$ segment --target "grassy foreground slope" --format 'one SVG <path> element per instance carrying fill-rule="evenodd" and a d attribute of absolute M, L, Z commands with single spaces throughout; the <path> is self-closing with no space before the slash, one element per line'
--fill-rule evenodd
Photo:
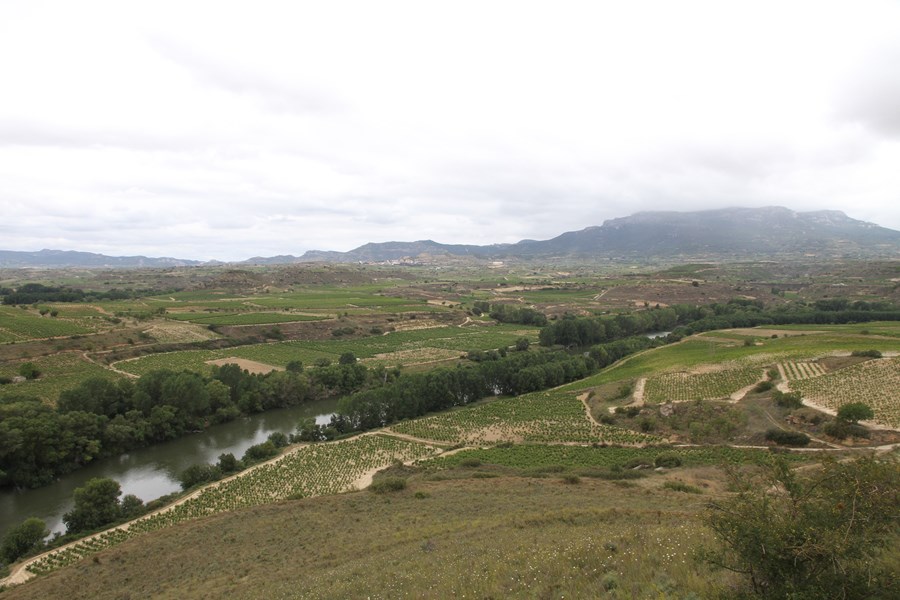
<path fill-rule="evenodd" d="M 449 478 L 438 481 L 425 474 L 412 475 L 407 490 L 384 495 L 362 492 L 279 503 L 184 523 L 177 530 L 152 533 L 97 554 L 96 558 L 9 590 L 3 597 L 16 598 L 376 598 L 553 598 L 710 597 L 713 585 L 727 585 L 728 575 L 695 566 L 691 549 L 711 537 L 696 519 L 709 495 L 667 490 L 658 478 L 623 483 L 584 478 L 578 484 L 567 484 L 557 477 L 520 477 L 516 473 L 484 468 L 447 471 Z M 715 494 L 722 486 L 721 476 L 712 469 L 694 470 L 689 479 Z"/>

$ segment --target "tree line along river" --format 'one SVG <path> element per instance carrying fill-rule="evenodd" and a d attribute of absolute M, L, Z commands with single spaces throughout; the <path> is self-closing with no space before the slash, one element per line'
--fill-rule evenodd
<path fill-rule="evenodd" d="M 272 410 L 245 417 L 167 442 L 135 450 L 120 456 L 103 459 L 59 478 L 49 485 L 35 489 L 9 490 L 0 493 L 0 535 L 10 527 L 30 517 L 43 519 L 52 533 L 64 533 L 63 514 L 71 509 L 73 492 L 92 478 L 102 477 L 114 479 L 120 483 L 123 495 L 134 494 L 146 502 L 181 489 L 177 476 L 189 466 L 199 463 L 214 463 L 222 453 L 232 453 L 239 459 L 250 446 L 264 442 L 272 432 L 293 433 L 301 420 L 314 416 L 318 424 L 327 424 L 337 405 L 337 398 L 303 404 L 289 408 Z"/>

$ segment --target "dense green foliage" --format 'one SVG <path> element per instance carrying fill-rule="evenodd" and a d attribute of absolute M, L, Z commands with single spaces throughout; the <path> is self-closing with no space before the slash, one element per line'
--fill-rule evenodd
<path fill-rule="evenodd" d="M 121 518 L 121 506 L 119 500 L 121 489 L 119 483 L 114 480 L 106 478 L 95 478 L 88 481 L 84 487 L 77 488 L 74 492 L 74 508 L 62 517 L 69 533 L 93 530 L 113 522 Z"/>
<path fill-rule="evenodd" d="M 644 333 L 670 330 L 677 325 L 690 319 L 693 314 L 684 307 L 660 308 L 609 317 L 577 317 L 567 316 L 551 323 L 540 331 L 540 343 L 545 346 L 558 344 L 568 346 L 584 347 L 620 339 Z"/>
<path fill-rule="evenodd" d="M 134 297 L 134 292 L 113 289 L 106 292 L 86 292 L 82 289 L 47 286 L 36 283 L 29 283 L 21 286 L 16 290 L 3 295 L 3 305 L 31 304 L 43 302 L 80 302 L 100 300 L 115 300 L 126 299 Z"/>
<path fill-rule="evenodd" d="M 0 486 L 34 487 L 46 484 L 59 475 L 81 467 L 97 458 L 168 440 L 212 424 L 231 420 L 241 415 L 300 404 L 359 389 L 370 381 L 369 371 L 364 365 L 353 363 L 312 369 L 303 373 L 284 371 L 255 375 L 230 364 L 215 368 L 210 378 L 192 372 L 160 370 L 148 373 L 134 383 L 128 380 L 111 381 L 103 378 L 91 378 L 61 394 L 55 409 L 35 399 L 19 396 L 7 397 L 0 405 Z"/>
<path fill-rule="evenodd" d="M 7 564 L 11 563 L 41 546 L 43 540 L 49 533 L 45 523 L 40 519 L 32 517 L 7 530 L 0 542 L 0 560 Z"/>
<path fill-rule="evenodd" d="M 896 598 L 898 573 L 882 560 L 881 549 L 897 545 L 900 529 L 896 513 L 900 500 L 900 466 L 895 462 L 880 462 L 870 458 L 861 458 L 849 463 L 827 462 L 809 478 L 803 480 L 783 463 L 777 463 L 764 476 L 732 478 L 738 493 L 729 499 L 714 503 L 706 521 L 722 541 L 722 549 L 710 552 L 710 559 L 716 564 L 745 575 L 755 596 L 776 599 L 831 599 Z"/>
<path fill-rule="evenodd" d="M 778 429 L 779 428 L 771 428 L 765 432 L 765 439 L 781 445 L 794 446 L 805 446 L 809 444 L 810 440 L 809 436 L 801 432 Z"/>
<path fill-rule="evenodd" d="M 365 430 L 455 406 L 464 405 L 489 396 L 500 395 L 515 395 L 547 388 L 582 378 L 596 371 L 596 362 L 589 357 L 573 356 L 560 352 L 520 352 L 500 358 L 453 369 L 436 369 L 429 372 L 406 375 L 390 383 L 342 398 L 331 424 L 339 431 Z"/>
<path fill-rule="evenodd" d="M 521 307 L 508 304 L 492 304 L 489 316 L 494 319 L 502 323 L 514 323 L 538 326 L 543 326 L 547 324 L 547 319 L 544 314 L 532 308 L 526 307 Z"/>
<path fill-rule="evenodd" d="M 838 419 L 854 424 L 861 420 L 871 419 L 875 416 L 872 408 L 861 402 L 855 402 L 842 405 L 838 410 L 837 415 Z"/>

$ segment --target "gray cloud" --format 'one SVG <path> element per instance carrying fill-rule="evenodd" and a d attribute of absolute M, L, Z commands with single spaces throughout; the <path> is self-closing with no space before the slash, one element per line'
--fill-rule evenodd
<path fill-rule="evenodd" d="M 887 137 L 900 138 L 900 45 L 895 39 L 893 44 L 881 46 L 867 56 L 848 77 L 839 95 L 837 113 L 839 117 L 862 124 L 875 134 Z"/>
<path fill-rule="evenodd" d="M 459 4 L 447 11 L 420 4 L 284 5 L 248 13 L 220 3 L 180 5 L 159 2 L 135 12 L 109 6 L 104 24 L 65 3 L 50 3 L 60 19 L 48 20 L 46 10 L 0 11 L 0 55 L 22 58 L 0 63 L 4 94 L 0 101 L 0 247 L 11 249 L 83 249 L 107 253 L 238 259 L 256 255 L 299 254 L 311 248 L 347 250 L 370 241 L 433 239 L 448 243 L 489 243 L 548 238 L 638 211 L 783 204 L 797 210 L 842 209 L 852 216 L 900 229 L 900 142 L 898 138 L 900 9 L 888 2 L 850 8 L 812 1 L 786 7 L 776 2 L 749 2 L 738 24 L 729 6 L 697 0 L 675 9 L 667 1 L 616 5 L 575 2 L 564 12 L 525 2 L 508 5 Z"/>

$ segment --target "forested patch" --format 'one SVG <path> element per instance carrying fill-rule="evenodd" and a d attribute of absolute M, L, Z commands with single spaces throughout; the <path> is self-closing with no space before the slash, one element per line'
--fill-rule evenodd
<path fill-rule="evenodd" d="M 147 374 L 136 381 L 92 378 L 61 394 L 55 408 L 36 399 L 24 396 L 8 396 L 0 405 L 0 486 L 35 487 L 49 483 L 56 477 L 85 465 L 98 458 L 117 454 L 163 441 L 247 414 L 296 405 L 358 390 L 369 382 L 389 379 L 356 362 L 314 368 L 305 372 L 282 371 L 253 375 L 230 363 L 216 368 L 209 378 L 187 371 L 158 370 Z"/>

